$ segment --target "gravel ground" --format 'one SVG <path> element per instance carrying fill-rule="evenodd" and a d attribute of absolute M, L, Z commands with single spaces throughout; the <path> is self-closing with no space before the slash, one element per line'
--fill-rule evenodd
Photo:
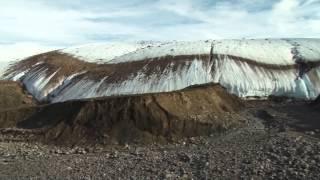
<path fill-rule="evenodd" d="M 97 145 L 93 147 L 61 147 L 40 144 L 33 142 L 24 142 L 22 137 L 8 133 L 0 133 L 0 179 L 291 179 L 320 179 L 320 127 L 318 122 L 320 113 L 302 102 L 298 103 L 276 103 L 254 102 L 248 104 L 247 109 L 243 112 L 243 116 L 248 122 L 247 126 L 240 129 L 231 130 L 223 134 L 185 139 L 167 144 L 156 144 L 145 146 L 131 145 L 106 147 Z"/>

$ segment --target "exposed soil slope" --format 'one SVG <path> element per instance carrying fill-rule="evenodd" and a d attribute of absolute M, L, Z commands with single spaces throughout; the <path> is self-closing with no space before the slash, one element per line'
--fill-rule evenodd
<path fill-rule="evenodd" d="M 69 145 L 87 143 L 130 143 L 135 142 L 150 143 L 156 141 L 163 141 L 184 136 L 191 137 L 189 136 L 205 135 L 219 131 L 223 131 L 241 125 L 240 117 L 235 114 L 242 107 L 242 103 L 238 98 L 227 93 L 224 88 L 218 85 L 209 85 L 203 86 L 193 87 L 179 91 L 167 93 L 139 95 L 135 96 L 125 96 L 83 100 L 79 101 L 72 101 L 48 105 L 32 109 L 22 109 L 0 113 L 0 121 L 3 127 L 9 127 L 15 122 L 17 128 L 32 130 L 39 132 L 43 135 L 39 138 L 46 142 L 52 142 Z M 21 119 L 20 113 L 29 114 L 29 118 Z"/>
<path fill-rule="evenodd" d="M 5 110 L 3 109 L 17 108 L 23 106 L 34 105 L 35 103 L 33 100 L 32 96 L 28 95 L 26 91 L 23 88 L 21 83 L 10 81 L 0 81 L 0 111 Z"/>

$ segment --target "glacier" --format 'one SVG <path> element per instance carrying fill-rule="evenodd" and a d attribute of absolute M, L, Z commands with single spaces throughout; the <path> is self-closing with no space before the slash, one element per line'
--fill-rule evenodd
<path fill-rule="evenodd" d="M 82 45 L 63 49 L 59 50 L 60 53 L 63 53 L 68 54 L 85 61 L 97 63 L 105 63 L 115 58 L 131 52 L 133 52 L 139 49 L 147 48 L 152 46 L 156 46 L 162 43 L 155 41 L 138 41 L 140 42 L 126 43 L 95 43 Z"/>
<path fill-rule="evenodd" d="M 65 63 L 57 63 L 51 58 L 58 55 L 45 54 L 41 56 L 24 60 L 28 65 L 19 66 L 19 62 L 10 68 L 5 75 L 5 79 L 18 80 L 24 83 L 28 91 L 41 101 L 60 102 L 69 100 L 119 95 L 152 93 L 173 91 L 185 88 L 193 85 L 211 83 L 219 83 L 231 93 L 243 98 L 254 97 L 264 98 L 271 95 L 278 96 L 284 96 L 306 100 L 315 99 L 320 93 L 320 39 L 242 39 L 238 40 L 216 40 L 157 42 L 101 44 L 91 44 L 63 49 L 53 52 L 58 54 L 73 57 L 69 60 L 82 65 L 70 71 L 64 70 L 72 67 L 66 67 Z M 79 59 L 79 62 L 73 59 Z"/>

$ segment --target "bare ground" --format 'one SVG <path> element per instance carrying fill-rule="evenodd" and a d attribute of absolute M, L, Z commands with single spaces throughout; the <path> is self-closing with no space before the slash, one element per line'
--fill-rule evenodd
<path fill-rule="evenodd" d="M 15 108 L 32 106 L 36 104 L 31 95 L 28 94 L 23 87 L 24 86 L 20 83 L 19 82 L 7 81 L 0 80 L 0 111 L 11 109 Z"/>
<path fill-rule="evenodd" d="M 244 122 L 238 114 L 238 111 L 243 108 L 243 103 L 239 98 L 226 92 L 226 90 L 219 85 L 211 84 L 204 86 L 196 86 L 173 92 L 149 94 L 124 96 L 107 97 L 91 99 L 78 100 L 52 104 L 6 110 L 0 111 L 0 128 L 6 128 L 5 133 L 10 134 L 14 133 L 24 137 L 23 139 L 38 141 L 50 144 L 54 144 L 70 146 L 85 144 L 95 144 L 99 143 L 108 144 L 149 144 L 153 142 L 165 142 L 184 137 L 191 137 L 201 135 L 208 135 L 214 132 L 223 131 L 244 125 Z"/>
<path fill-rule="evenodd" d="M 165 144 L 112 146 L 68 147 L 61 147 L 41 144 L 33 142 L 25 142 L 23 137 L 28 136 L 28 132 L 18 132 L 14 130 L 1 130 L 0 140 L 0 179 L 320 179 L 320 173 L 320 122 L 320 111 L 315 109 L 305 102 L 284 102 L 280 103 L 259 101 L 248 103 L 246 109 L 241 113 L 248 121 L 247 127 L 231 130 L 223 134 L 218 134 L 205 137 L 189 138 Z"/>

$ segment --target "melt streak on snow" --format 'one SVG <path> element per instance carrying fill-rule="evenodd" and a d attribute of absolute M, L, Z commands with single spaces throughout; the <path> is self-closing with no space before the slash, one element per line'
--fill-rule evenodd
<path fill-rule="evenodd" d="M 98 81 L 91 80 L 86 77 L 74 83 L 67 84 L 68 88 L 64 88 L 62 91 L 55 93 L 58 94 L 51 99 L 52 102 L 58 102 L 73 99 L 81 99 L 86 98 L 108 96 L 126 94 L 139 94 L 157 92 L 168 92 L 172 91 L 193 85 L 198 84 L 204 84 L 212 81 L 212 77 L 210 74 L 211 66 L 205 66 L 202 61 L 195 59 L 194 61 L 190 62 L 189 67 L 186 66 L 178 71 L 174 71 L 169 64 L 165 70 L 161 72 L 161 76 L 154 74 L 148 75 L 144 73 L 142 68 L 141 72 L 137 72 L 137 75 L 131 77 L 127 80 L 120 83 L 107 83 L 106 81 L 108 77 L 106 77 Z"/>
<path fill-rule="evenodd" d="M 320 39 L 262 39 L 258 40 L 228 40 L 181 42 L 149 43 L 105 45 L 101 44 L 83 46 L 61 50 L 60 53 L 66 53 L 85 61 L 103 63 L 103 67 L 111 67 L 104 76 L 96 76 L 101 71 L 89 70 L 61 78 L 61 82 L 50 82 L 55 73 L 46 73 L 46 69 L 39 69 L 35 72 L 30 70 L 23 72 L 16 71 L 8 78 L 15 80 L 20 79 L 31 93 L 41 100 L 48 99 L 53 102 L 59 102 L 69 100 L 125 94 L 139 94 L 155 92 L 165 92 L 177 90 L 196 84 L 218 83 L 227 88 L 228 91 L 241 97 L 266 97 L 271 95 L 291 97 L 305 99 L 314 99 L 320 92 Z M 144 66 L 136 65 L 140 63 Z"/>

